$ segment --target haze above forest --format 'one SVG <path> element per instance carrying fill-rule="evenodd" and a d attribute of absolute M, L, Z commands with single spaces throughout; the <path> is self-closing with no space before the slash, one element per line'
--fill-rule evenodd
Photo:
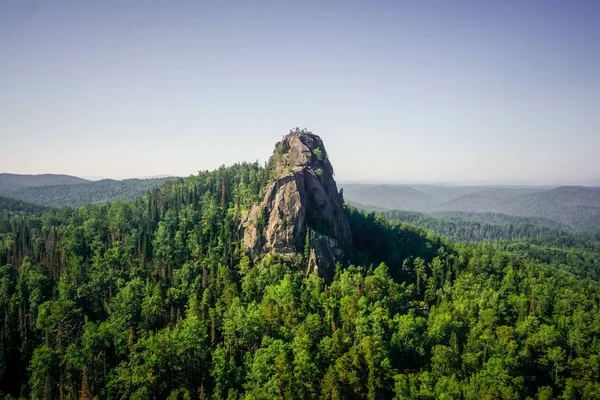
<path fill-rule="evenodd" d="M 1 172 L 62 174 L 127 178 L 167 174 L 181 177 L 241 161 L 267 161 L 275 132 L 284 132 L 292 126 L 308 127 L 327 141 L 338 180 L 403 182 L 453 182 L 570 183 L 600 179 L 597 151 L 600 146 L 598 111 L 600 107 L 600 27 L 600 2 L 581 0 L 565 2 L 517 1 L 319 2 L 177 2 L 167 5 L 153 0 L 140 4 L 128 1 L 37 1 L 0 2 L 0 57 L 2 64 L 0 100 L 2 143 Z"/>

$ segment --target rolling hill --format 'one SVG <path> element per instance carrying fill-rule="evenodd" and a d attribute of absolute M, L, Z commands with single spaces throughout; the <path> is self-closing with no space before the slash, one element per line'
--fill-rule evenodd
<path fill-rule="evenodd" d="M 588 230 L 600 229 L 600 188 L 579 186 L 543 187 L 463 186 L 427 185 L 381 185 L 343 184 L 345 200 L 363 209 L 416 211 L 425 213 L 455 211 L 473 213 L 496 213 L 522 217 L 544 218 L 575 229 Z"/>
<path fill-rule="evenodd" d="M 80 207 L 86 204 L 99 204 L 111 202 L 117 200 L 132 200 L 163 184 L 171 178 L 157 178 L 155 179 L 131 179 L 120 181 L 107 179 L 99 181 L 80 184 L 72 184 L 45 186 L 28 187 L 12 191 L 4 195 L 12 198 L 47 207 L 52 207 L 56 208 L 65 206 L 76 207 Z"/>
<path fill-rule="evenodd" d="M 374 209 L 388 210 L 393 209 L 400 209 L 414 211 L 426 212 L 432 208 L 436 203 L 435 197 L 413 187 L 401 185 L 383 185 L 355 184 L 342 186 L 345 199 L 352 203 L 357 204 Z"/>
<path fill-rule="evenodd" d="M 30 187 L 64 185 L 83 184 L 91 181 L 70 175 L 52 174 L 29 175 L 21 174 L 0 173 L 0 194 L 5 194 L 17 190 Z"/>
<path fill-rule="evenodd" d="M 80 207 L 86 204 L 98 204 L 111 202 L 117 200 L 132 200 L 161 185 L 172 177 L 164 177 L 118 180 L 106 179 L 93 181 L 73 176 L 52 174 L 28 175 L 1 173 L 0 178 L 0 196 L 18 201 L 25 204 L 56 208 L 67 206 L 74 207 Z M 12 204 L 6 208 L 14 207 Z"/>

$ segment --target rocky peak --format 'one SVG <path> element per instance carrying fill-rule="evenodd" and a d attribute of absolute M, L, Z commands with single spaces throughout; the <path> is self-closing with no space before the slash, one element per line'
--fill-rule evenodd
<path fill-rule="evenodd" d="M 274 153 L 270 159 L 270 163 L 274 164 L 275 172 L 278 175 L 288 172 L 295 168 L 306 168 L 315 171 L 325 168 L 330 175 L 334 174 L 322 141 L 320 137 L 311 133 L 296 130 L 284 137 L 282 141 L 278 142 L 275 147 Z"/>
<path fill-rule="evenodd" d="M 266 253 L 276 253 L 284 257 L 303 256 L 309 272 L 315 272 L 327 279 L 332 279 L 335 263 L 344 259 L 344 251 L 352 246 L 352 239 L 349 224 L 343 209 L 343 201 L 333 177 L 333 170 L 322 141 L 320 137 L 307 131 L 297 129 L 292 131 L 276 144 L 274 152 L 268 163 L 274 178 L 266 187 L 263 201 L 242 218 L 242 228 L 244 236 L 244 242 L 251 256 L 255 258 Z"/>

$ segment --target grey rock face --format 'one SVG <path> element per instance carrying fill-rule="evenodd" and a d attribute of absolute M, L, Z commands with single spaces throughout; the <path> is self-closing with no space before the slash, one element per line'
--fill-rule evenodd
<path fill-rule="evenodd" d="M 349 224 L 343 209 L 343 202 L 333 178 L 333 169 L 329 161 L 321 138 L 311 133 L 293 131 L 277 144 L 270 162 L 275 178 L 266 188 L 263 201 L 242 218 L 241 226 L 244 234 L 244 243 L 252 257 L 256 258 L 265 253 L 276 253 L 284 257 L 293 257 L 298 254 L 303 255 L 308 241 L 310 246 L 307 264 L 309 272 L 315 272 L 329 280 L 333 277 L 335 263 L 343 260 L 345 250 L 352 246 L 352 238 Z"/>

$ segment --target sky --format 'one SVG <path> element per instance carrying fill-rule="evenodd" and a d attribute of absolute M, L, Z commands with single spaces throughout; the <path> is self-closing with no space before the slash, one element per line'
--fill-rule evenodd
<path fill-rule="evenodd" d="M 392 182 L 559 182 L 600 178 L 600 0 L 516 0 L 275 1 L 60 1 L 0 0 L 0 173 L 62 173 L 80 176 L 120 178 L 160 175 L 186 176 L 241 161 L 267 161 L 276 142 L 293 127 L 307 128 L 323 138 L 338 180 Z"/>

